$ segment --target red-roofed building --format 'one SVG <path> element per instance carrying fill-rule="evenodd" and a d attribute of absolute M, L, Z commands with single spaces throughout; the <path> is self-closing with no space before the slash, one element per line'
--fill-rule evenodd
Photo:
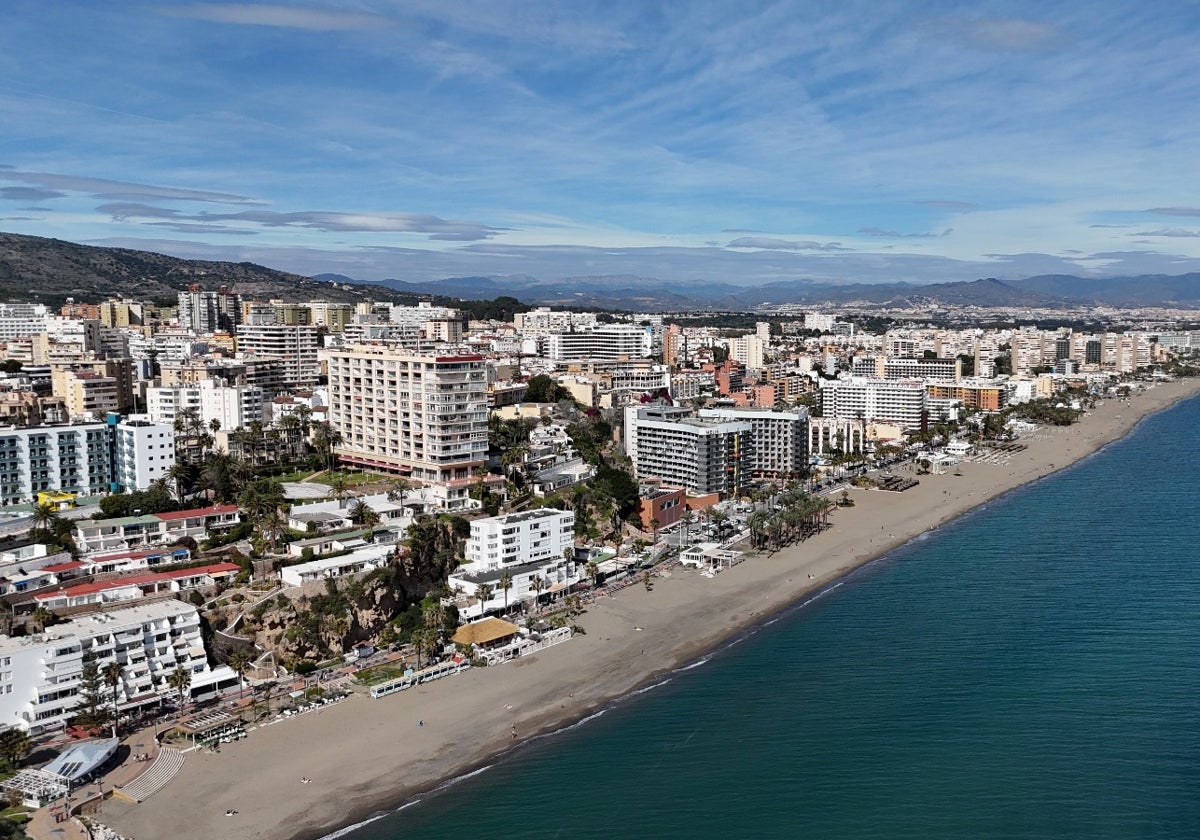
<path fill-rule="evenodd" d="M 102 606 L 113 602 L 133 600 L 162 593 L 175 593 L 193 589 L 210 587 L 229 582 L 241 571 L 241 567 L 232 563 L 219 563 L 201 567 L 157 573 L 137 575 L 106 581 L 77 585 L 35 595 L 34 598 L 38 605 L 51 609 L 58 609 L 93 605 Z"/>

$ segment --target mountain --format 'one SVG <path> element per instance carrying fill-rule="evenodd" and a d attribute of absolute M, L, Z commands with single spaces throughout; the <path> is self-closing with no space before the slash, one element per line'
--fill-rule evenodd
<path fill-rule="evenodd" d="M 178 292 L 197 282 L 210 291 L 225 285 L 247 297 L 301 299 L 308 297 L 353 302 L 374 299 L 399 299 L 403 297 L 374 285 L 354 285 L 342 282 L 324 282 L 246 262 L 238 263 L 181 259 L 157 253 L 118 248 L 86 246 L 53 239 L 5 233 L 0 233 L 0 300 L 43 302 L 57 306 L 69 296 L 80 302 L 97 302 L 118 294 L 138 299 L 175 303 Z"/>
<path fill-rule="evenodd" d="M 1160 306 L 1165 307 L 1193 308 L 1200 307 L 1200 273 L 1190 273 L 1182 275 L 1143 275 L 1131 277 L 1086 278 L 1069 275 L 1041 275 L 1014 281 L 1014 286 L 1036 292 L 1064 297 L 1076 301 L 1124 307 Z"/>

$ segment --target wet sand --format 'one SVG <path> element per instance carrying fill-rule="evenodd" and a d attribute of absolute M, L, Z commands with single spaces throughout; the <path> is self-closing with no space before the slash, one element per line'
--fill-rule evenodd
<path fill-rule="evenodd" d="M 951 520 L 997 496 L 1063 468 L 1127 433 L 1144 416 L 1200 391 L 1200 380 L 1160 384 L 1128 401 L 1107 399 L 1072 428 L 1043 428 L 1021 440 L 1029 447 L 1000 463 L 965 462 L 955 474 L 920 476 L 920 485 L 902 493 L 852 489 L 855 506 L 834 512 L 830 530 L 772 555 L 761 554 L 710 578 L 694 570 L 673 568 L 648 591 L 639 583 L 591 605 L 577 622 L 587 633 L 520 661 L 475 670 L 377 700 L 358 695 L 337 705 L 257 729 L 242 741 L 224 746 L 220 754 L 190 753 L 182 772 L 164 789 L 137 807 L 110 800 L 97 818 L 128 837 L 203 840 L 210 838 L 317 838 L 433 788 L 442 781 L 489 762 L 521 740 L 583 718 L 664 673 L 695 659 L 724 641 L 919 534 Z"/>

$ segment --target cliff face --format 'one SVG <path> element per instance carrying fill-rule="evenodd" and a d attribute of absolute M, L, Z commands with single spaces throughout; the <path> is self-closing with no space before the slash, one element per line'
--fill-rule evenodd
<path fill-rule="evenodd" d="M 311 585 L 292 598 L 282 595 L 247 613 L 238 633 L 251 638 L 263 649 L 273 651 L 278 662 L 319 661 L 342 655 L 361 643 L 376 644 L 389 622 L 426 596 L 432 588 L 431 583 L 406 576 L 400 566 L 392 565 L 355 579 L 325 581 L 323 585 Z"/>

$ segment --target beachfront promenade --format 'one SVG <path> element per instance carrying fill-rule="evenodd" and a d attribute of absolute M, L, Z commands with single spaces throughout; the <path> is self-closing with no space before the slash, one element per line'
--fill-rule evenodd
<path fill-rule="evenodd" d="M 762 620 L 922 532 L 937 527 L 998 495 L 1062 468 L 1126 433 L 1140 417 L 1200 389 L 1200 381 L 1161 384 L 1129 401 L 1106 400 L 1074 427 L 1041 429 L 1028 439 L 1028 448 L 999 458 L 963 462 L 956 471 L 922 477 L 919 485 L 901 493 L 852 489 L 853 506 L 832 513 L 832 528 L 771 555 L 759 554 L 712 577 L 677 566 L 655 580 L 652 589 L 632 584 L 613 597 L 598 597 L 576 621 L 586 632 L 511 666 L 478 668 L 377 701 L 359 694 L 331 707 L 259 729 L 218 753 L 192 753 L 174 783 L 138 806 L 107 800 L 99 817 L 128 837 L 155 837 L 169 824 L 178 840 L 228 836 L 279 839 L 279 826 L 287 825 L 290 837 L 315 838 L 489 760 L 520 740 L 581 718 L 665 672 L 698 656 L 745 627 Z"/>

